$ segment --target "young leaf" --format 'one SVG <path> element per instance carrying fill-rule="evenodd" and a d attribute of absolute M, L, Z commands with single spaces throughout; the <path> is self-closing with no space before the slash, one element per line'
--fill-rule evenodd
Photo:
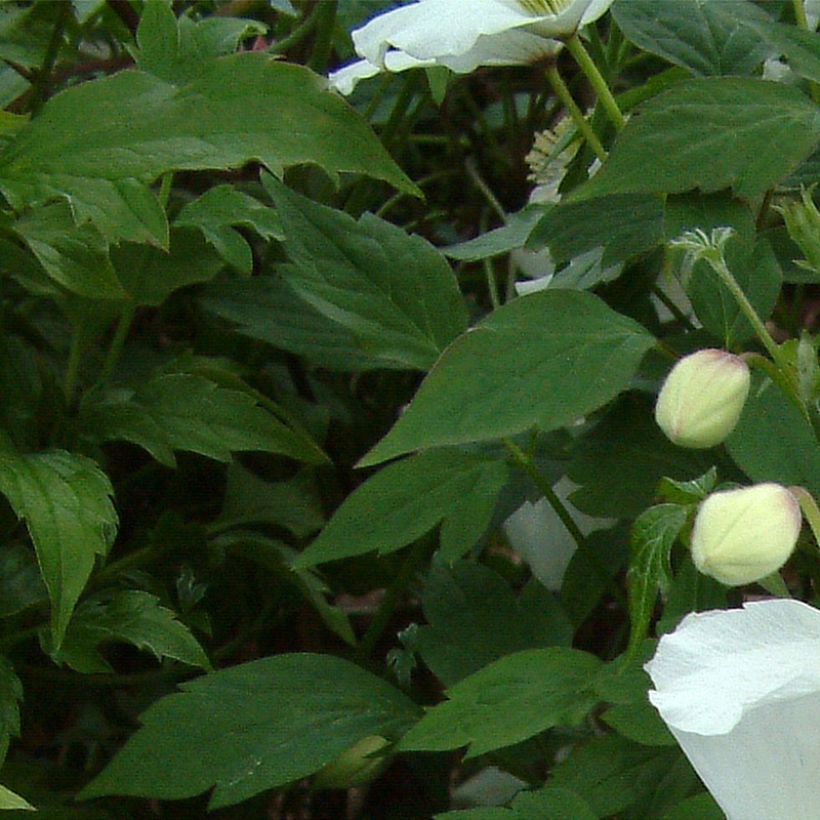
<path fill-rule="evenodd" d="M 100 644 L 108 642 L 128 642 L 141 649 L 150 651 L 159 661 L 166 657 L 208 670 L 212 668 L 207 656 L 186 625 L 179 621 L 173 611 L 161 605 L 158 597 L 141 590 L 132 589 L 118 591 L 109 596 L 99 596 L 84 602 L 75 610 L 60 648 L 49 653 L 57 664 L 66 664 L 77 671 L 86 674 L 112 672 L 112 668 L 99 653 Z"/>
<path fill-rule="evenodd" d="M 294 264 L 281 269 L 283 278 L 298 295 L 318 311 L 349 330 L 369 352 L 407 367 L 427 370 L 450 342 L 467 328 L 467 313 L 454 276 L 442 255 L 420 237 L 407 235 L 401 229 L 367 213 L 357 222 L 342 212 L 313 203 L 266 176 L 265 183 L 276 205 L 285 233 L 285 250 Z"/>
<path fill-rule="evenodd" d="M 467 757 L 473 757 L 526 740 L 590 708 L 597 700 L 590 690 L 591 680 L 602 664 L 595 656 L 572 649 L 554 647 L 523 651 L 503 657 L 449 688 L 446 693 L 448 700 L 432 708 L 402 739 L 396 748 L 401 751 L 441 751 L 469 745 Z"/>
<path fill-rule="evenodd" d="M 574 201 L 618 193 L 677 193 L 697 188 L 707 193 L 731 187 L 739 197 L 751 199 L 764 193 L 797 168 L 815 149 L 820 138 L 820 117 L 816 105 L 796 88 L 758 79 L 722 77 L 682 82 L 646 102 L 637 116 L 633 116 L 619 135 L 608 158 L 600 172 L 572 194 Z M 647 173 L 647 159 L 652 156 L 652 173 Z"/>
<path fill-rule="evenodd" d="M 234 226 L 241 226 L 253 230 L 265 239 L 283 239 L 284 235 L 280 219 L 276 211 L 229 185 L 219 185 L 209 190 L 200 197 L 182 208 L 174 221 L 176 227 L 198 228 L 224 261 L 242 273 L 251 273 L 253 262 L 251 247 L 242 235 Z"/>
<path fill-rule="evenodd" d="M 631 627 L 628 656 L 633 656 L 645 638 L 656 602 L 659 588 L 670 578 L 669 559 L 671 548 L 687 520 L 688 508 L 677 504 L 661 504 L 649 508 L 635 521 L 631 538 L 632 555 L 628 574 L 629 604 Z"/>
<path fill-rule="evenodd" d="M 113 490 L 107 476 L 88 458 L 63 451 L 55 451 L 20 455 L 4 447 L 0 452 L 0 492 L 6 497 L 17 516 L 26 521 L 52 605 L 51 638 L 54 646 L 59 647 L 76 603 L 93 568 L 95 556 L 107 553 L 116 533 L 118 520 L 111 498 Z"/>
<path fill-rule="evenodd" d="M 251 36 L 265 34 L 266 26 L 255 21 L 232 17 L 209 17 L 203 20 L 195 21 L 184 15 L 176 19 L 170 4 L 162 1 L 144 4 L 137 33 L 137 49 L 131 50 L 140 69 L 155 75 L 161 79 L 178 84 L 195 79 L 212 59 L 235 51 L 240 41 Z"/>
<path fill-rule="evenodd" d="M 419 718 L 420 709 L 397 689 L 349 662 L 329 655 L 285 654 L 232 667 L 181 685 L 182 692 L 158 700 L 140 717 L 143 724 L 101 774 L 80 793 L 81 800 L 113 794 L 172 799 L 180 799 L 197 795 L 215 786 L 208 808 L 216 809 L 239 802 L 261 792 L 306 777 L 320 769 L 364 737 L 378 733 L 386 738 L 396 737 Z"/>
<path fill-rule="evenodd" d="M 301 66 L 276 62 L 259 53 L 244 53 L 218 58 L 204 65 L 195 79 L 179 88 L 141 71 L 126 71 L 71 87 L 51 98 L 39 114 L 0 151 L 0 189 L 17 210 L 55 198 L 67 199 L 78 222 L 92 221 L 109 241 L 149 242 L 164 247 L 167 243 L 167 221 L 157 199 L 145 184 L 172 170 L 233 169 L 257 160 L 276 174 L 293 165 L 313 162 L 333 174 L 344 171 L 364 174 L 387 181 L 403 191 L 415 194 L 419 191 L 398 168 L 363 119 L 337 95 L 325 90 L 324 81 Z"/>
<path fill-rule="evenodd" d="M 538 426 L 544 431 L 554 430 L 605 404 L 627 386 L 646 351 L 655 344 L 652 336 L 639 324 L 611 310 L 601 299 L 587 292 L 547 290 L 507 303 L 449 346 L 423 382 L 412 403 L 385 438 L 362 459 L 359 466 L 369 466 L 420 448 L 489 440 L 514 435 Z"/>
<path fill-rule="evenodd" d="M 36 811 L 35 807 L 19 795 L 4 786 L 0 785 L 0 809 L 5 810 L 19 810 Z"/>
<path fill-rule="evenodd" d="M 81 409 L 81 423 L 87 436 L 97 441 L 126 440 L 141 446 L 160 462 L 175 467 L 174 450 L 191 451 L 220 461 L 229 462 L 233 451 L 256 451 L 276 453 L 309 463 L 324 462 L 322 452 L 257 404 L 253 396 L 241 391 L 221 387 L 200 375 L 177 373 L 156 376 L 136 390 L 117 390 L 101 396 L 91 396 Z"/>
<path fill-rule="evenodd" d="M 416 639 L 418 652 L 431 670 L 447 687 L 500 658 L 520 650 L 553 646 L 569 646 L 572 638 L 572 626 L 552 595 L 537 582 L 531 582 L 517 597 L 506 581 L 486 566 L 462 561 L 449 568 L 443 562 L 435 561 L 425 583 L 422 604 L 428 624 L 418 629 Z"/>
<path fill-rule="evenodd" d="M 749 0 L 736 0 L 732 2 L 682 3 L 678 0 L 631 0 L 627 3 L 620 3 L 613 8 L 613 16 L 626 37 L 644 50 L 657 55 L 700 76 L 749 75 L 774 49 L 759 35 L 759 26 L 771 23 L 771 17 Z"/>
<path fill-rule="evenodd" d="M 489 524 L 498 494 L 507 481 L 508 472 L 505 462 L 465 454 L 453 449 L 428 451 L 388 466 L 371 477 L 346 499 L 317 538 L 297 559 L 294 566 L 301 568 L 377 550 L 381 555 L 393 552 L 415 541 L 442 521 L 459 514 L 464 505 L 481 498 L 480 509 L 473 509 L 474 517 L 450 551 L 452 561 L 473 546 Z"/>

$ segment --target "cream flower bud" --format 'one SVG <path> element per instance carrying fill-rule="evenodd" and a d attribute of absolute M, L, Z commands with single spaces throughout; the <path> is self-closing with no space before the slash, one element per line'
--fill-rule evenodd
<path fill-rule="evenodd" d="M 315 775 L 313 786 L 317 789 L 346 789 L 363 785 L 377 778 L 386 766 L 389 760 L 385 755 L 380 756 L 376 754 L 390 744 L 384 736 L 372 735 L 360 740 L 331 763 L 327 765 Z"/>
<path fill-rule="evenodd" d="M 721 443 L 733 430 L 740 416 L 750 388 L 750 374 L 748 366 L 742 359 L 724 351 L 715 349 L 704 349 L 681 359 L 671 370 L 660 392 L 655 411 L 656 422 L 671 441 L 679 446 L 691 448 L 709 448 Z"/>
<path fill-rule="evenodd" d="M 778 570 L 787 560 L 795 547 L 801 527 L 802 519 L 798 502 L 786 488 L 774 483 L 763 483 L 751 487 L 713 493 L 701 505 L 696 517 L 691 542 L 692 558 L 698 570 L 728 585 L 740 585 L 757 581 Z"/>

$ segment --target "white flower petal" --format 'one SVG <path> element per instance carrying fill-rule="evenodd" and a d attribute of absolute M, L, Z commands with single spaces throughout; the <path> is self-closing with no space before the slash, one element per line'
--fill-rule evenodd
<path fill-rule="evenodd" d="M 721 735 L 732 731 L 747 713 L 765 705 L 820 692 L 820 612 L 807 604 L 792 600 L 772 600 L 747 604 L 741 609 L 689 614 L 673 633 L 662 637 L 656 655 L 645 667 L 657 688 L 648 696 L 671 728 L 702 735 Z"/>
<path fill-rule="evenodd" d="M 817 774 L 820 770 L 820 611 L 794 600 L 772 600 L 746 604 L 743 609 L 688 615 L 673 634 L 662 637 L 656 655 L 646 667 L 657 689 L 649 696 L 729 820 L 818 820 Z"/>

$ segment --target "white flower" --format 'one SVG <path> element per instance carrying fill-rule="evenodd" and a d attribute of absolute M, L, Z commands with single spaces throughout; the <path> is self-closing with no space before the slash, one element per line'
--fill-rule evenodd
<path fill-rule="evenodd" d="M 745 608 L 688 615 L 673 633 L 661 638 L 655 657 L 645 666 L 656 688 L 648 696 L 729 820 L 816 820 L 820 815 L 818 797 L 818 773 L 820 769 L 820 611 L 793 599 L 746 603 Z"/>
<path fill-rule="evenodd" d="M 614 0 L 421 0 L 377 16 L 352 33 L 355 50 L 363 59 L 329 75 L 330 84 L 343 93 L 350 93 L 357 81 L 384 71 L 401 71 L 416 67 L 442 65 L 458 73 L 468 73 L 483 65 L 499 66 L 533 63 L 558 53 L 562 43 L 550 38 L 572 35 L 578 28 L 596 20 L 605 13 Z"/>
<path fill-rule="evenodd" d="M 799 504 L 789 490 L 775 483 L 761 483 L 754 486 L 713 493 L 700 505 L 693 528 L 691 543 L 692 559 L 698 570 L 728 585 L 741 585 L 759 580 L 777 571 L 788 559 L 796 545 L 802 525 L 802 517 Z"/>

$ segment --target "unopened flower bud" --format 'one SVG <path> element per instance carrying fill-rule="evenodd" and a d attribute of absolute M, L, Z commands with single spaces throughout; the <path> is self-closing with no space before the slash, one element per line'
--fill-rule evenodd
<path fill-rule="evenodd" d="M 390 744 L 387 739 L 377 734 L 362 739 L 318 772 L 314 777 L 313 786 L 317 789 L 346 789 L 363 785 L 375 779 L 382 772 L 388 761 L 388 757 L 375 754 Z"/>
<path fill-rule="evenodd" d="M 691 542 L 692 559 L 699 571 L 729 585 L 741 585 L 759 580 L 780 569 L 792 552 L 799 536 L 802 520 L 799 504 L 792 494 L 783 486 L 772 483 L 763 483 L 751 487 L 712 493 L 701 505 L 696 517 Z"/>
<path fill-rule="evenodd" d="M 671 441 L 679 446 L 691 448 L 709 448 L 721 443 L 733 430 L 740 416 L 750 388 L 750 374 L 748 366 L 741 358 L 722 350 L 704 349 L 680 359 L 668 375 L 659 395 L 655 411 L 656 422 Z"/>

